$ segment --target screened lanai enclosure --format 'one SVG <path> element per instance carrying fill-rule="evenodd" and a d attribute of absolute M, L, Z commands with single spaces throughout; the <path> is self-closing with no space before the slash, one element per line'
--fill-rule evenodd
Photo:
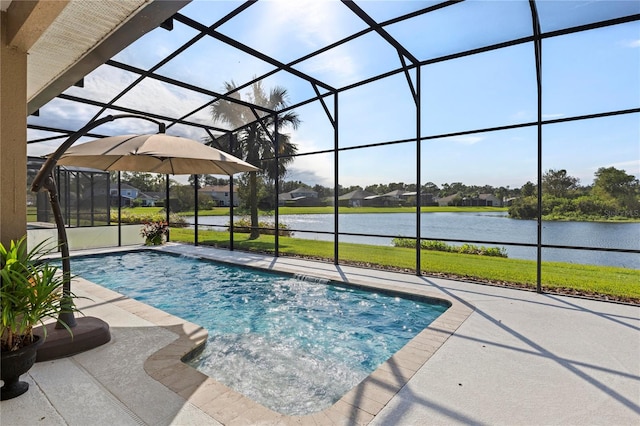
<path fill-rule="evenodd" d="M 168 176 L 169 199 L 188 198 L 187 228 L 172 228 L 170 240 L 286 255 L 298 255 L 334 262 L 475 279 L 480 269 L 504 270 L 502 281 L 530 284 L 541 290 L 551 281 L 560 286 L 564 266 L 609 267 L 636 274 L 640 268 L 640 194 L 637 180 L 640 173 L 640 1 L 276 1 L 192 1 L 159 27 L 145 34 L 41 108 L 28 120 L 29 156 L 48 154 L 78 129 L 109 114 L 139 114 L 167 123 L 167 133 L 203 141 L 262 168 L 255 178 L 242 174 L 220 181 Z M 419 246 L 494 247 L 509 258 L 471 255 L 449 263 L 436 250 L 419 250 Z M 152 123 L 120 119 L 92 130 L 91 139 L 119 134 L 156 132 Z M 249 213 L 250 197 L 260 206 L 258 240 L 233 224 Z M 273 232 L 284 225 L 288 232 Z"/>
<path fill-rule="evenodd" d="M 106 225 L 110 225 L 111 198 L 110 193 L 110 180 L 108 172 L 93 169 L 69 167 L 57 167 L 55 177 L 60 189 L 60 204 L 65 225 L 76 227 Z M 43 191 L 36 193 L 28 193 L 28 221 L 32 227 L 53 227 L 55 221 L 47 193 Z M 29 186 L 44 163 L 44 159 L 29 157 L 27 164 L 27 182 Z M 117 210 L 117 199 L 113 205 Z"/>

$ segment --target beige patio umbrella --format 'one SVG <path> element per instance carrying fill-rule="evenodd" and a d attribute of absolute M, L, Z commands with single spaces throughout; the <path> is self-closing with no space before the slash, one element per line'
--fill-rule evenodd
<path fill-rule="evenodd" d="M 127 135 L 108 137 L 85 143 L 68 149 L 58 160 L 57 165 L 69 165 L 85 167 L 109 171 L 134 171 L 167 174 L 218 174 L 231 175 L 241 172 L 257 171 L 258 168 L 236 157 L 191 139 L 163 134 Z"/>
<path fill-rule="evenodd" d="M 54 153 L 50 154 L 32 183 L 32 191 L 37 192 L 45 188 L 49 193 L 49 197 L 58 232 L 58 241 L 62 257 L 62 267 L 64 280 L 62 304 L 67 305 L 71 303 L 70 298 L 71 293 L 70 282 L 71 278 L 68 241 L 57 193 L 57 187 L 53 172 L 56 165 L 69 165 L 99 169 L 109 171 L 135 171 L 168 174 L 220 174 L 231 175 L 241 172 L 257 171 L 258 168 L 235 157 L 191 139 L 166 135 L 164 124 L 148 117 L 125 114 L 114 116 L 110 115 L 88 124 L 69 137 Z M 38 361 L 42 361 L 66 356 L 96 347 L 110 341 L 109 325 L 96 317 L 83 317 L 76 320 L 72 311 L 66 311 L 61 313 L 56 324 L 47 324 L 47 340 L 38 351 Z M 115 136 L 103 138 L 73 147 L 73 143 L 97 126 L 120 118 L 136 118 L 155 122 L 159 127 L 159 134 Z M 70 339 L 68 332 L 59 332 L 64 328 L 61 323 L 73 328 L 73 335 Z"/>

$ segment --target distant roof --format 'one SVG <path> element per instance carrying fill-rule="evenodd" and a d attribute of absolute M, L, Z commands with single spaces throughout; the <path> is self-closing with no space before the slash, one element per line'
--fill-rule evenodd
<path fill-rule="evenodd" d="M 146 196 L 147 195 L 155 199 L 161 198 L 165 198 L 166 196 L 166 192 L 162 191 L 163 192 L 146 192 Z"/>
<path fill-rule="evenodd" d="M 394 190 L 392 191 L 382 195 L 384 196 L 393 197 L 398 197 L 402 196 L 406 194 L 406 191 L 402 190 Z M 415 193 L 414 194 L 415 196 Z"/>
<path fill-rule="evenodd" d="M 457 193 L 444 197 L 442 197 L 438 200 L 441 201 L 450 201 L 454 199 L 455 198 L 460 196 L 459 193 Z"/>
<path fill-rule="evenodd" d="M 132 189 L 138 191 L 139 191 L 139 189 L 129 184 L 125 183 L 121 183 L 120 188 L 124 190 L 125 189 Z M 113 185 L 111 189 L 117 191 L 118 188 L 117 185 Z"/>
<path fill-rule="evenodd" d="M 228 192 L 230 187 L 229 185 L 208 185 L 199 189 L 199 191 L 208 192 Z M 234 184 L 234 192 L 238 192 L 238 186 Z"/>
<path fill-rule="evenodd" d="M 301 193 L 316 193 L 317 195 L 317 192 L 310 188 L 300 187 L 288 192 L 292 194 L 303 192 Z"/>
<path fill-rule="evenodd" d="M 339 197 L 338 199 L 341 200 L 362 199 L 364 199 L 371 196 L 377 195 L 363 190 L 356 190 L 351 192 L 350 192 Z"/>
<path fill-rule="evenodd" d="M 140 192 L 138 195 L 138 198 L 141 199 L 145 199 L 154 200 L 158 198 L 159 197 L 152 196 L 152 195 Z"/>

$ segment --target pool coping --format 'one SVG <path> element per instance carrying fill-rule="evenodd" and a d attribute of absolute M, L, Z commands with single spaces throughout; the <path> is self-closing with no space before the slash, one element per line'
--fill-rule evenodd
<path fill-rule="evenodd" d="M 326 274 L 313 275 L 349 286 L 445 301 L 450 304 L 449 308 L 362 381 L 350 390 L 331 406 L 321 411 L 307 415 L 291 416 L 276 412 L 254 401 L 184 363 L 183 359 L 204 346 L 208 336 L 207 330 L 195 324 L 91 282 L 91 293 L 111 301 L 116 306 L 177 335 L 173 342 L 155 352 L 145 360 L 143 368 L 147 374 L 222 424 L 236 423 L 241 424 L 368 424 L 408 382 L 415 374 L 473 312 L 473 307 L 469 304 L 426 288 L 403 289 L 389 284 L 373 284 L 361 279 L 352 279 L 346 282 Z M 269 271 L 291 274 L 286 268 L 256 266 L 232 262 L 212 256 L 203 256 L 200 252 L 197 257 Z M 177 254 L 168 246 L 163 246 L 162 251 Z"/>

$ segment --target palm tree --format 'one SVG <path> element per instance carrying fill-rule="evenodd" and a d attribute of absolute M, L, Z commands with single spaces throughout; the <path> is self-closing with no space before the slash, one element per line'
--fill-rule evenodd
<path fill-rule="evenodd" d="M 276 117 L 257 109 L 253 110 L 242 104 L 225 99 L 221 99 L 212 104 L 211 111 L 214 122 L 227 124 L 230 128 L 239 130 L 207 141 L 207 144 L 232 154 L 260 168 L 259 172 L 251 172 L 249 176 L 251 228 L 250 240 L 259 238 L 258 219 L 257 178 L 258 174 L 272 182 L 286 174 L 286 168 L 293 160 L 293 155 L 297 153 L 297 146 L 292 143 L 288 134 L 281 133 L 281 129 L 291 126 L 295 130 L 300 123 L 298 115 L 293 111 L 288 111 L 277 116 L 277 138 L 276 134 Z M 276 112 L 288 106 L 287 90 L 278 86 L 271 89 L 267 95 L 259 81 L 251 85 L 251 93 L 243 100 L 235 82 L 225 82 L 225 93 L 231 93 L 230 97 L 250 103 Z M 276 152 L 275 143 L 276 139 L 278 147 L 277 155 L 281 157 L 276 160 Z"/>

